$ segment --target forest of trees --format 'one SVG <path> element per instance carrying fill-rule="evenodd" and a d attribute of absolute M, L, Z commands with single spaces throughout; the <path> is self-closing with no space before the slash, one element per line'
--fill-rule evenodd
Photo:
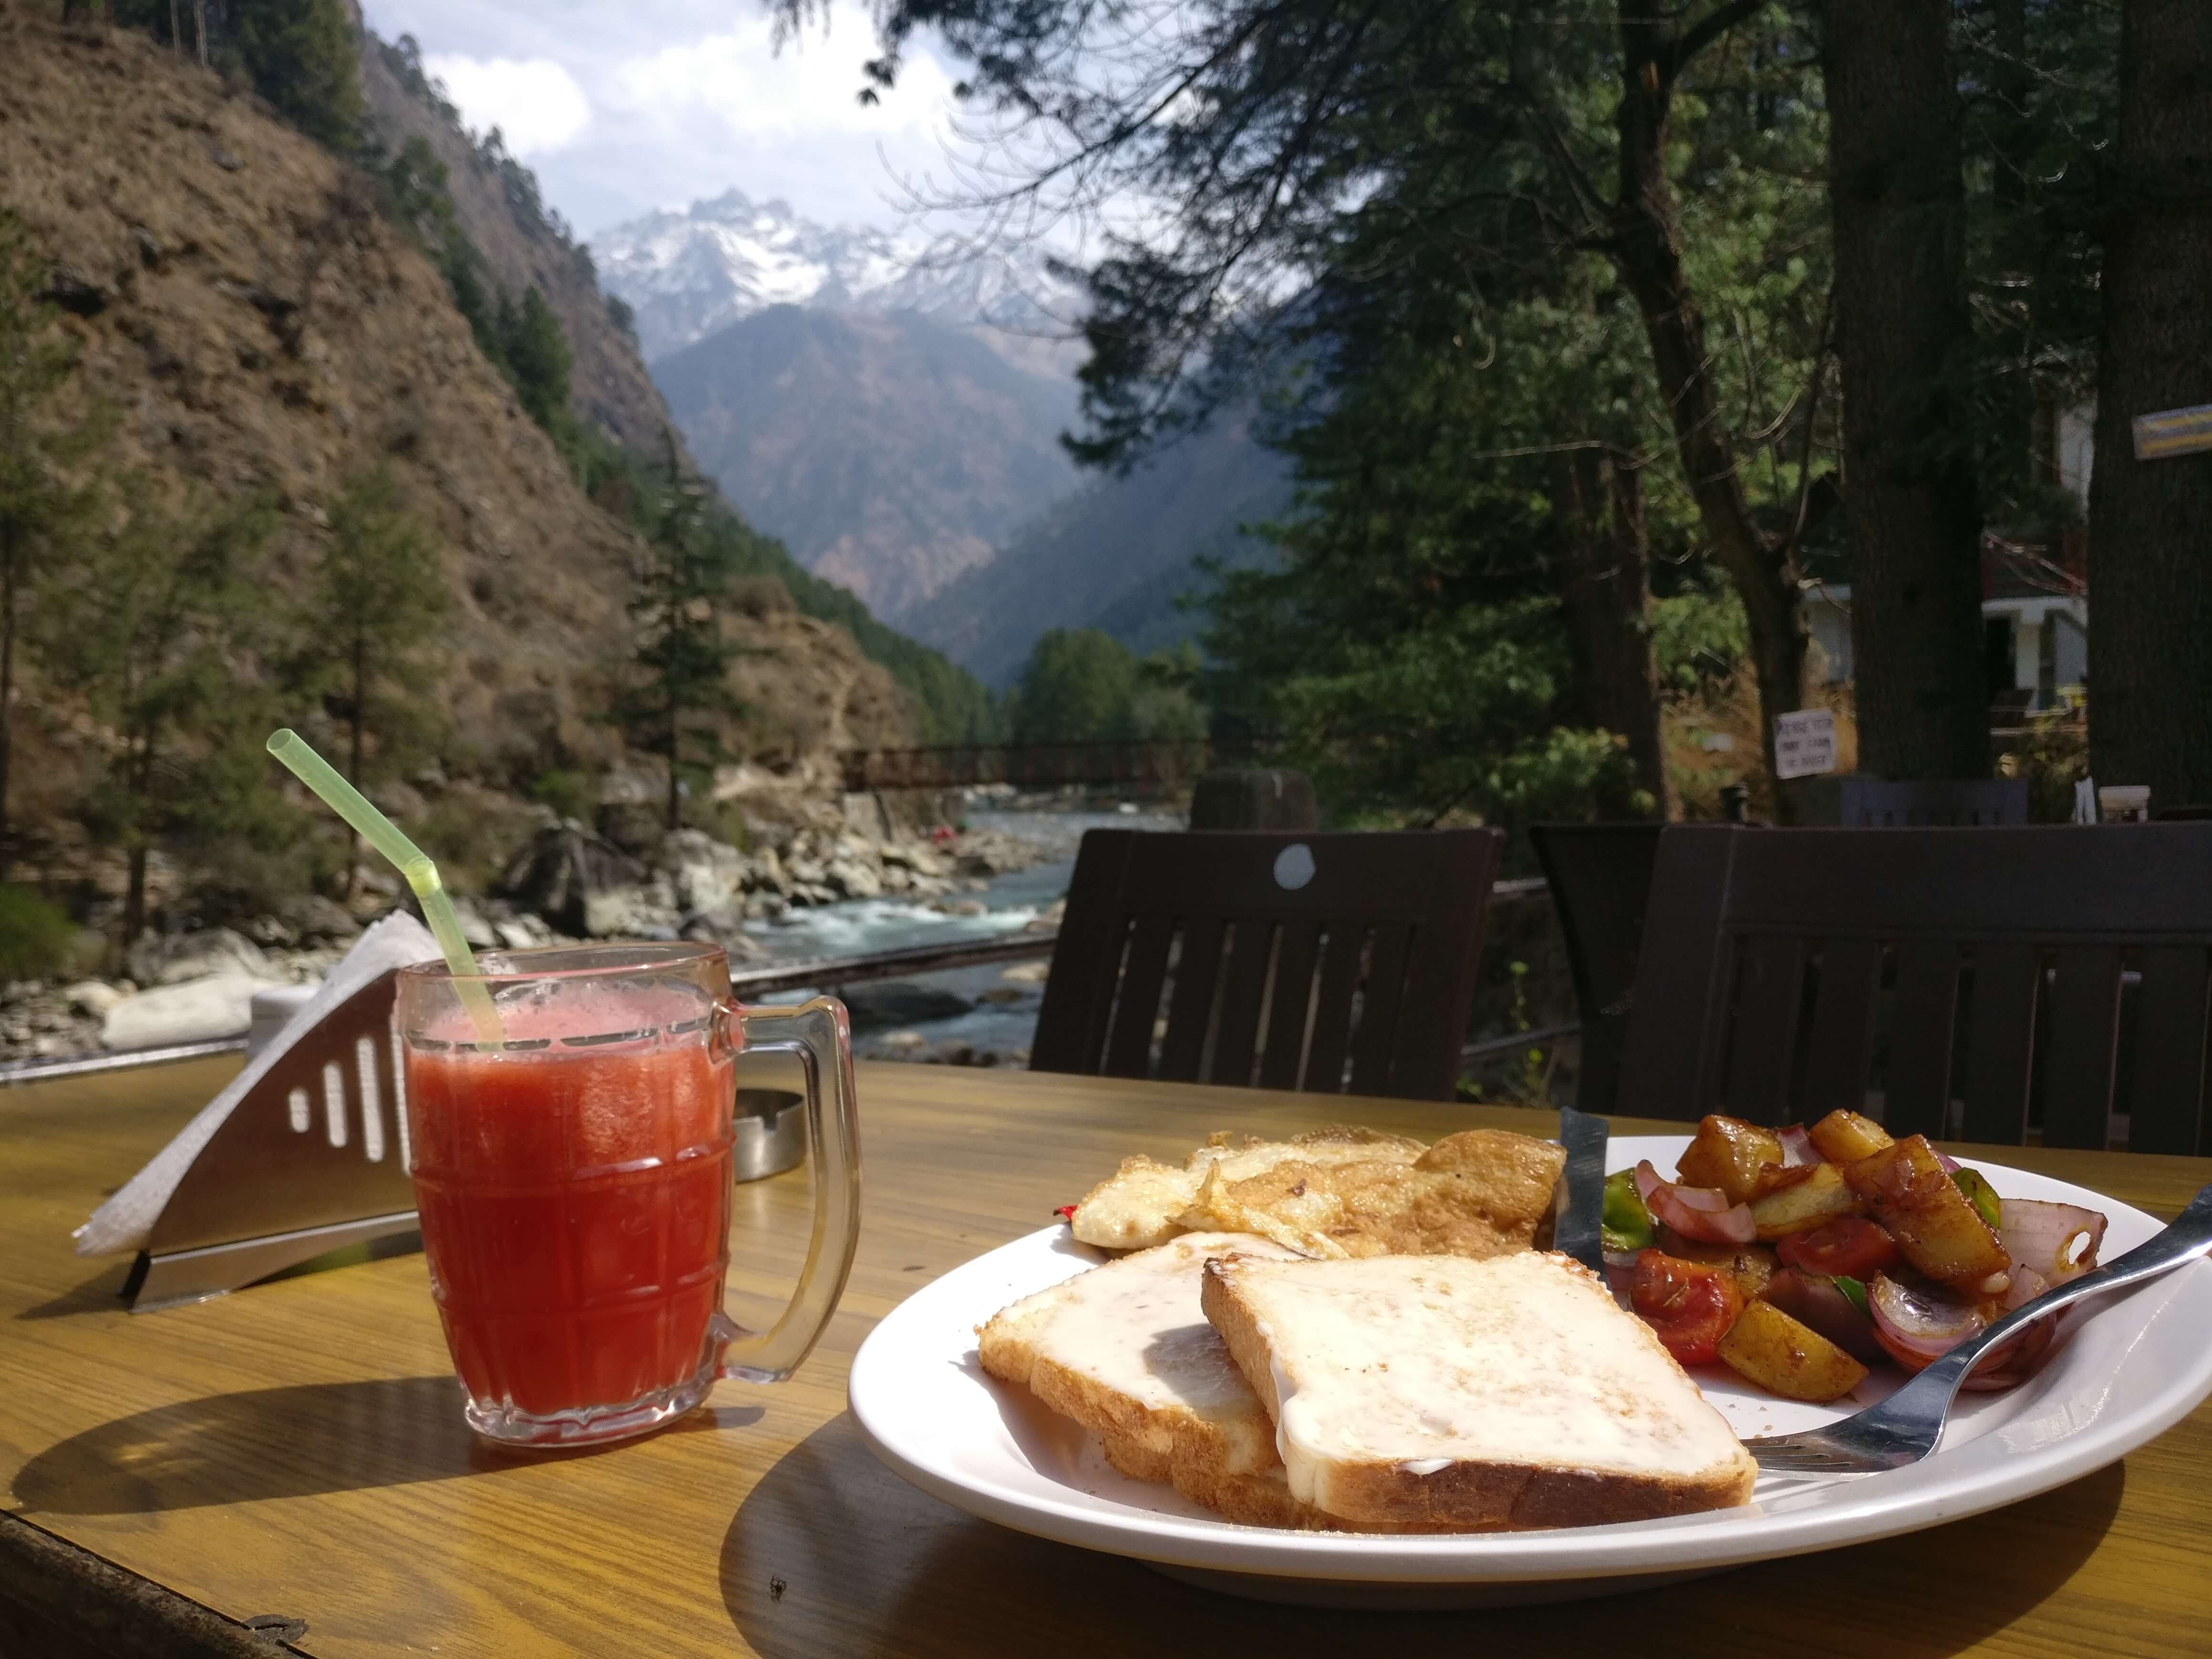
<path fill-rule="evenodd" d="M 2130 416 L 2204 400 L 2212 10 L 2191 0 L 1705 0 L 1657 9 L 1622 0 L 1461 0 L 1382 10 L 1340 0 L 1231 0 L 1195 14 L 1168 0 L 1100 9 L 1066 0 L 896 0 L 881 10 L 872 87 L 896 81 L 906 42 L 927 28 L 963 62 L 975 188 L 942 198 L 1006 234 L 1074 218 L 1096 232 L 1080 459 L 1119 466 L 1240 398 L 1265 398 L 1304 486 L 1271 571 L 1224 574 L 1212 595 L 1206 691 L 1216 718 L 1264 730 L 1374 806 L 1425 821 L 1447 811 L 1665 811 L 1672 788 L 1655 706 L 1680 665 L 1658 659 L 1659 606 L 1701 610 L 1698 630 L 1740 633 L 1766 744 L 1773 715 L 1808 703 L 1805 582 L 1850 583 L 1861 766 L 1895 778 L 1986 775 L 1990 761 L 1979 603 L 1982 532 L 2048 544 L 2079 512 L 2057 488 L 2055 415 L 2097 398 L 2092 732 L 2100 776 L 2146 781 L 2166 802 L 2212 799 L 2212 674 L 2201 666 L 2212 595 L 2182 521 L 2212 514 L 2212 459 L 2137 464 L 2127 447 Z"/>

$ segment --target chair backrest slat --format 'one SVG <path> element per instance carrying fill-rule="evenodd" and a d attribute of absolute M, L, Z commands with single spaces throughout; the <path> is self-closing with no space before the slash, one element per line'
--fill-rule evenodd
<path fill-rule="evenodd" d="M 1358 988 L 1359 969 L 1367 940 L 1367 928 L 1357 923 L 1338 922 L 1328 927 L 1321 960 L 1313 1027 L 1304 1086 L 1309 1091 L 1333 1092 L 1344 1086 L 1354 999 Z"/>
<path fill-rule="evenodd" d="M 1345 1087 L 1347 1060 L 1355 1091 L 1449 1098 L 1473 996 L 1484 915 L 1502 837 L 1490 830 L 1353 834 L 1201 831 L 1176 836 L 1100 830 L 1085 836 L 1034 1041 L 1031 1065 L 1040 1069 L 1335 1091 Z"/>
<path fill-rule="evenodd" d="M 1273 921 L 1246 916 L 1234 925 L 1227 947 L 1226 975 L 1210 1065 L 1203 1081 L 1231 1086 L 1250 1086 L 1253 1082 L 1252 1054 L 1267 989 L 1268 969 L 1273 956 L 1276 928 Z"/>
<path fill-rule="evenodd" d="M 1803 940 L 1776 933 L 1747 937 L 1738 957 L 1739 981 L 1726 1096 L 1730 1114 L 1762 1125 L 1778 1122 L 1784 1109 L 1796 1048 L 1804 981 L 1805 951 Z"/>
<path fill-rule="evenodd" d="M 1117 1001 L 1103 1070 L 1107 1076 L 1144 1077 L 1150 1074 L 1153 1042 L 1170 951 L 1176 936 L 1174 918 L 1163 915 L 1140 915 L 1130 930 Z"/>
<path fill-rule="evenodd" d="M 1386 1092 L 1392 1056 L 1391 1050 L 1401 1008 L 1412 928 L 1404 924 L 1382 926 L 1375 930 L 1352 1044 L 1352 1089 L 1353 1093 L 1375 1094 Z"/>
<path fill-rule="evenodd" d="M 2024 1139 L 2027 1122 L 2034 1041 L 2044 973 L 2042 952 L 2034 944 L 1997 939 L 1977 944 L 1971 968 L 1968 1048 L 1961 1134 L 1968 1140 L 2019 1145 Z"/>
<path fill-rule="evenodd" d="M 2134 1152 L 2193 1154 L 2206 1144 L 2203 1106 L 2206 1082 L 2208 990 L 2212 988 L 2207 951 L 2202 946 L 2152 946 L 2141 952 L 2141 980 L 2136 1000 L 2136 1024 L 2129 1146 Z"/>
<path fill-rule="evenodd" d="M 1164 1080 L 1197 1082 L 1221 969 L 1222 941 L 1227 923 L 1222 917 L 1195 917 L 1185 925 L 1168 1019 L 1168 1030 L 1162 1043 L 1158 1075 Z"/>
<path fill-rule="evenodd" d="M 1891 1042 L 1883 1120 L 1896 1133 L 1942 1135 L 1948 1132 L 1946 1115 L 1953 1072 L 1960 963 L 1957 945 L 1950 939 L 1911 939 L 1898 946 Z"/>
<path fill-rule="evenodd" d="M 1684 1120 L 1721 1109 L 1769 1121 L 1809 1119 L 1843 1105 L 1877 1113 L 1892 1133 L 1957 1133 L 1970 1140 L 2104 1147 L 2124 1117 L 2129 1146 L 2140 1150 L 2212 1152 L 2205 1100 L 2212 988 L 2212 823 L 2132 826 L 1756 830 L 1720 825 L 1673 826 L 1663 833 L 1654 864 L 1619 1102 L 1620 1110 Z"/>
<path fill-rule="evenodd" d="M 1863 1110 L 1875 1031 L 1883 955 L 1880 941 L 1862 937 L 1825 941 L 1816 963 L 1818 994 L 1808 1036 L 1803 1086 L 1804 1111 L 1814 1119 L 1837 1109 Z"/>
<path fill-rule="evenodd" d="M 1297 1090 L 1305 1054 L 1314 973 L 1320 942 L 1321 927 L 1317 920 L 1302 919 L 1284 922 L 1279 939 L 1273 990 L 1260 1071 L 1261 1087 Z"/>
<path fill-rule="evenodd" d="M 2117 1062 L 2123 970 L 2122 952 L 2117 945 L 2092 945 L 2059 952 L 2049 982 L 2049 1051 L 2045 1073 L 2043 1141 L 2045 1146 L 2104 1149 L 2108 1144 Z"/>

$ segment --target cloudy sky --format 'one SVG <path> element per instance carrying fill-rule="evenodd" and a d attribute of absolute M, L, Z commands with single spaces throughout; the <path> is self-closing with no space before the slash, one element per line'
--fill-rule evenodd
<path fill-rule="evenodd" d="M 896 224 L 898 178 L 945 178 L 942 143 L 951 111 L 952 72 L 925 47 L 909 52 L 900 86 L 876 108 L 857 104 L 862 61 L 873 55 L 873 37 L 864 6 L 838 0 L 826 35 L 818 24 L 778 54 L 758 0 L 366 0 L 368 24 L 386 40 L 410 32 L 472 128 L 501 127 L 510 149 L 536 171 L 548 200 L 586 236 L 657 207 L 680 207 L 735 186 L 755 198 L 784 198 L 809 219 Z"/>

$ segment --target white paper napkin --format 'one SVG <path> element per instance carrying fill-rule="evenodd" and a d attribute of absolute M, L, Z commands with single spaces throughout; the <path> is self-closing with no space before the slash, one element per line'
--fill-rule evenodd
<path fill-rule="evenodd" d="M 92 1255 L 143 1249 L 152 1226 L 191 1163 L 245 1095 L 301 1037 L 338 1005 L 386 971 L 439 955 L 435 939 L 422 924 L 405 912 L 395 912 L 371 926 L 274 1039 L 140 1171 L 100 1206 L 75 1233 L 77 1255 Z"/>

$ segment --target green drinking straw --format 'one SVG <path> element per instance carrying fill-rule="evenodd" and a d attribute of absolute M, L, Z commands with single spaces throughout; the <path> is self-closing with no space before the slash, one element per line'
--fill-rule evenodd
<path fill-rule="evenodd" d="M 480 1045 L 503 1043 L 503 1029 L 489 994 L 478 978 L 479 969 L 433 861 L 293 730 L 284 727 L 270 735 L 265 748 L 398 870 L 416 895 L 453 979 L 462 1003 L 477 1030 Z"/>

